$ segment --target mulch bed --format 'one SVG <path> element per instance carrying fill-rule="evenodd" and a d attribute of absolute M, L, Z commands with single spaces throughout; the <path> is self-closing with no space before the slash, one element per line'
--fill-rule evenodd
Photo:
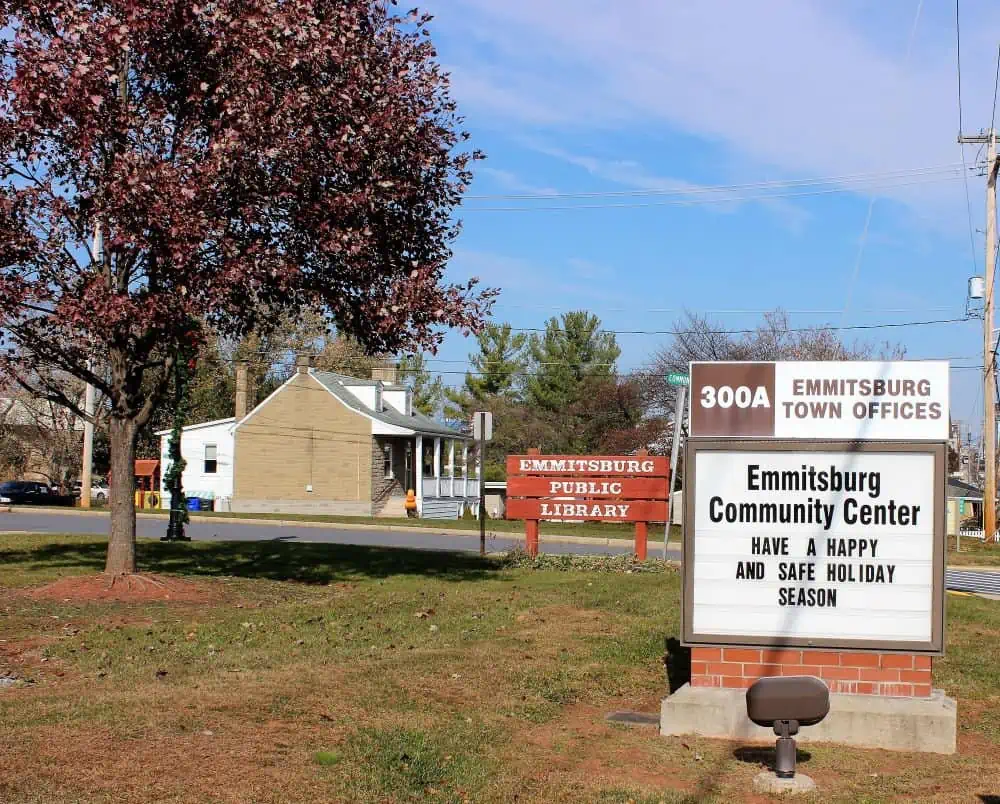
<path fill-rule="evenodd" d="M 114 576 L 102 574 L 66 577 L 46 585 L 28 590 L 25 594 L 34 599 L 41 599 L 67 601 L 112 601 L 130 603 L 140 603 L 162 601 L 189 603 L 205 603 L 219 598 L 217 592 L 205 584 L 173 577 L 137 573 L 135 574 Z"/>

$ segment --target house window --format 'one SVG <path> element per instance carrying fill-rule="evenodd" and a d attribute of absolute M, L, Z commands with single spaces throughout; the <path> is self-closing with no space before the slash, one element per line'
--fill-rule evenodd
<path fill-rule="evenodd" d="M 383 448 L 383 477 L 387 480 L 393 479 L 393 453 L 391 444 L 386 444 Z"/>
<path fill-rule="evenodd" d="M 204 474 L 213 474 L 217 473 L 217 446 L 213 444 L 205 444 L 204 463 Z"/>

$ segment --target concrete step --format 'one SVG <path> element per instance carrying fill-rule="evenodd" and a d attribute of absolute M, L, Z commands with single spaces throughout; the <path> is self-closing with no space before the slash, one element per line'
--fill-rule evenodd
<path fill-rule="evenodd" d="M 392 496 L 387 501 L 382 510 L 377 514 L 377 518 L 403 518 L 407 517 L 407 512 L 405 508 L 405 497 L 401 496 Z"/>

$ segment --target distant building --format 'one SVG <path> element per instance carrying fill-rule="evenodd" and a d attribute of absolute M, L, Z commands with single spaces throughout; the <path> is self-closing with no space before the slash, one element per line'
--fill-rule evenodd
<path fill-rule="evenodd" d="M 186 496 L 217 500 L 231 500 L 233 493 L 233 471 L 234 441 L 233 430 L 237 420 L 231 417 L 223 419 L 190 425 L 183 428 L 181 439 L 181 454 L 185 461 L 185 467 L 182 473 L 182 485 Z M 163 430 L 156 433 L 161 438 L 160 479 L 162 508 L 170 508 L 170 495 L 165 486 L 165 478 L 171 464 L 169 457 L 169 442 L 170 430 Z"/>
<path fill-rule="evenodd" d="M 946 497 L 946 533 L 950 536 L 956 535 L 962 522 L 971 519 L 978 519 L 981 529 L 982 515 L 983 493 L 982 489 L 956 478 L 949 478 L 947 482 Z"/>
<path fill-rule="evenodd" d="M 414 410 L 409 387 L 377 379 L 362 379 L 316 370 L 303 357 L 294 375 L 240 420 L 229 419 L 184 427 L 181 452 L 188 464 L 183 475 L 185 493 L 195 497 L 209 491 L 223 506 L 239 512 L 307 513 L 366 516 L 405 516 L 405 492 L 414 489 L 419 515 L 429 518 L 455 518 L 478 505 L 478 477 L 469 469 L 468 436 Z M 163 431 L 161 452 L 166 475 L 168 431 Z"/>
<path fill-rule="evenodd" d="M 47 400 L 21 396 L 0 397 L 0 479 L 22 479 L 43 482 L 53 486 L 67 486 L 79 472 L 82 445 L 83 421 L 70 410 Z"/>

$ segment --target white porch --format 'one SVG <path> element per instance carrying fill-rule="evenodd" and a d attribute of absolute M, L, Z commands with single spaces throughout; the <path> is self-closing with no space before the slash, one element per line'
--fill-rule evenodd
<path fill-rule="evenodd" d="M 422 518 L 445 519 L 457 519 L 468 509 L 478 515 L 480 473 L 483 465 L 470 451 L 470 441 L 439 436 L 426 436 L 418 433 L 415 437 L 416 473 L 415 491 L 417 499 L 417 513 Z"/>

